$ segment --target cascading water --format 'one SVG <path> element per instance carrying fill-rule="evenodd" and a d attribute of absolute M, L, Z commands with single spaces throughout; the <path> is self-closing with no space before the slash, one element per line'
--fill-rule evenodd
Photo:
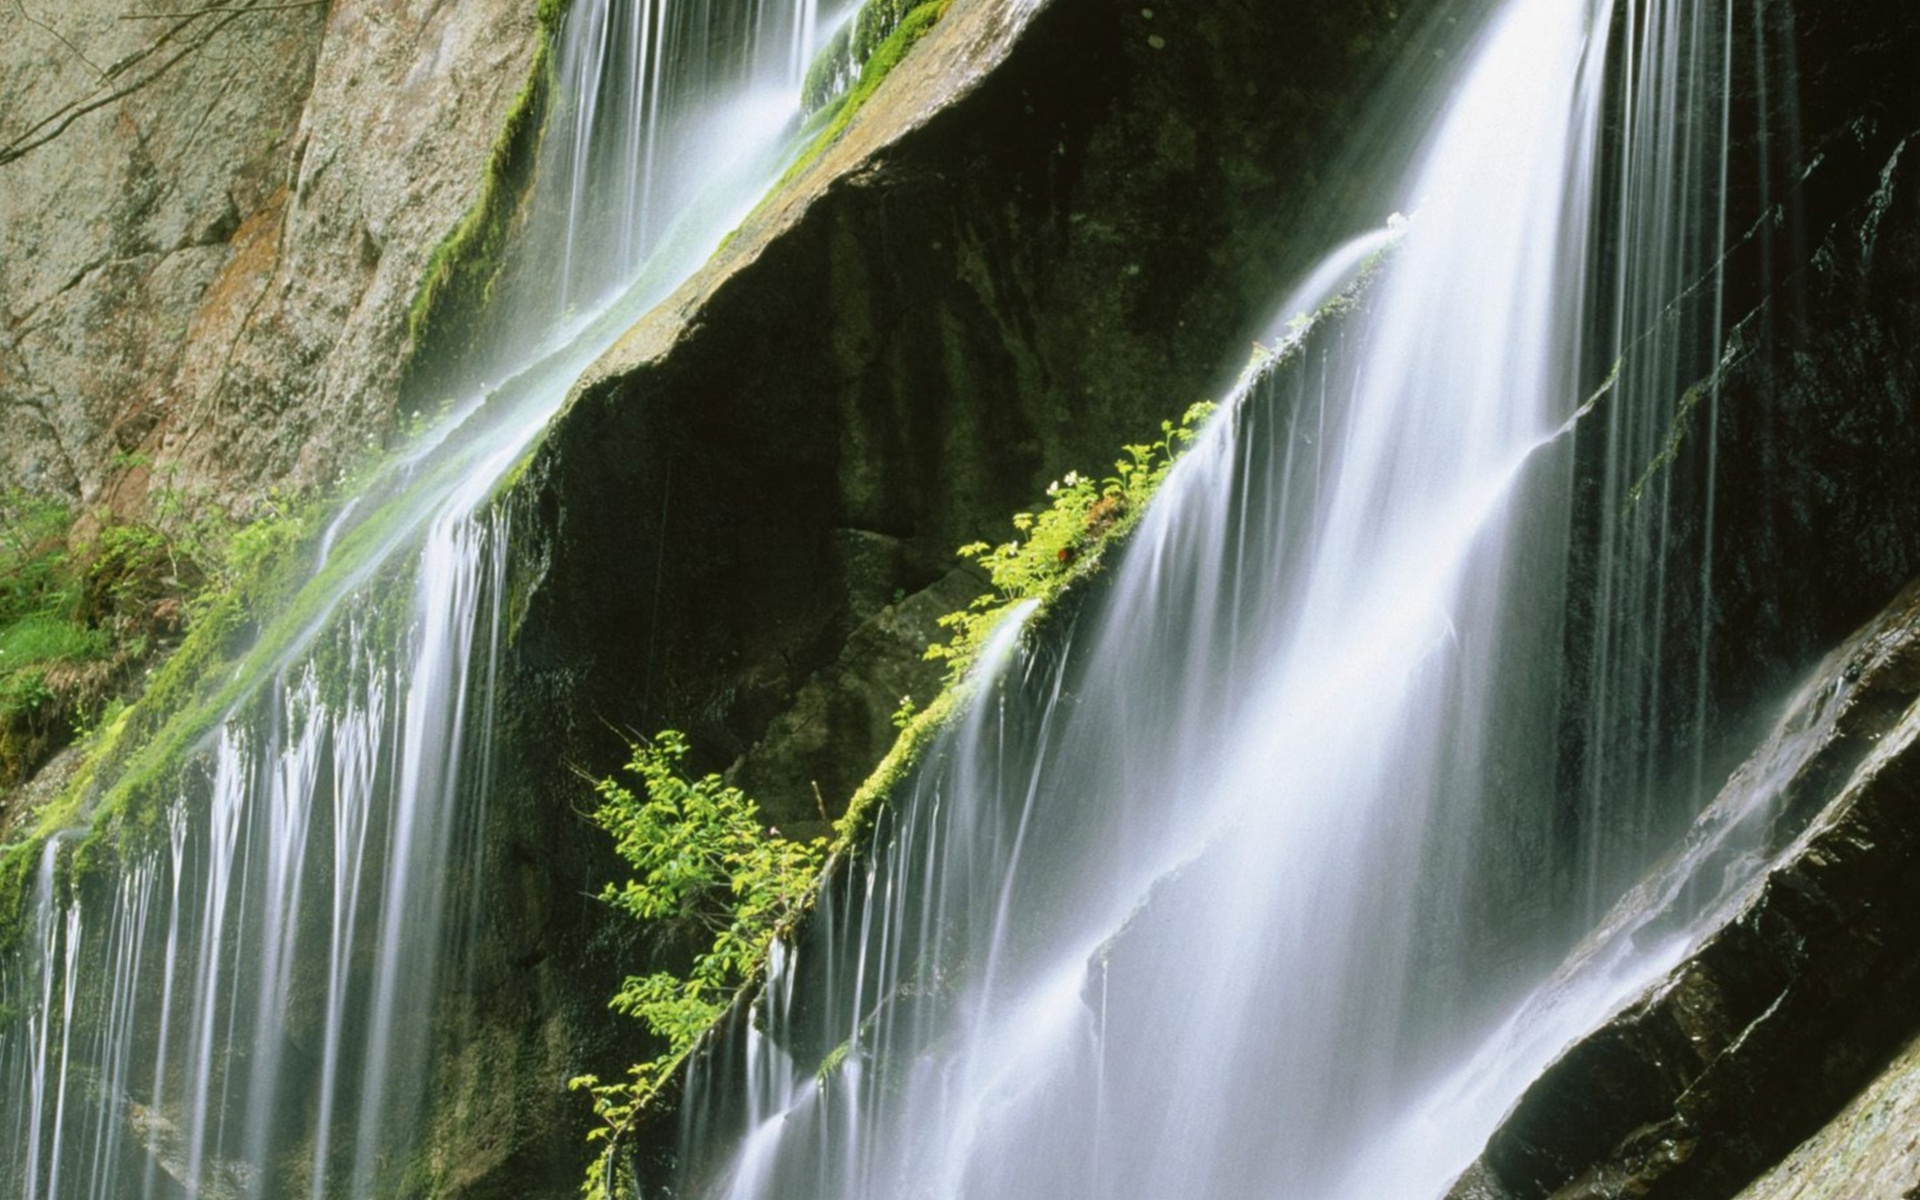
<path fill-rule="evenodd" d="M 1724 130 L 1723 8 L 1703 3 L 1513 0 L 1500 6 L 1419 157 L 1405 194 L 1413 217 L 1349 307 L 1318 320 L 1242 387 L 1165 484 L 1108 582 L 1072 614 L 1051 613 L 1029 640 L 1004 627 L 976 670 L 976 699 L 885 814 L 866 854 L 831 878 L 797 943 L 781 947 L 754 1010 L 698 1055 L 686 1079 L 677 1195 L 750 1200 L 1014 1197 L 1388 1198 L 1439 1195 L 1478 1151 L 1506 1108 L 1554 1054 L 1672 962 L 1727 893 L 1655 887 L 1668 936 L 1634 938 L 1650 917 L 1618 916 L 1570 975 L 1540 982 L 1659 847 L 1645 796 L 1660 788 L 1646 702 L 1606 690 L 1650 664 L 1630 628 L 1662 586 L 1660 528 L 1635 526 L 1603 551 L 1589 674 L 1563 673 L 1575 443 L 1602 420 L 1620 471 L 1647 487 L 1666 413 L 1634 406 L 1671 400 L 1716 354 L 1715 221 L 1697 217 Z M 1586 720 L 1582 828 L 1605 829 L 1565 858 L 1556 797 L 1566 711 Z M 1297 304 L 1310 310 L 1392 237 L 1383 232 L 1336 251 Z M 1630 119 L 1609 132 L 1605 102 L 1624 77 Z M 1683 330 L 1671 316 L 1691 291 L 1709 315 Z M 1610 784 L 1634 776 L 1623 813 L 1606 811 Z M 1625 484 L 1610 484 L 1607 514 L 1628 501 Z"/>
<path fill-rule="evenodd" d="M 0 977 L 0 1086 L 10 1098 L 8 1136 L 0 1146 L 0 1190 L 30 1198 L 393 1196 L 449 1167 L 421 1158 L 470 971 L 489 762 L 487 749 L 508 529 L 488 498 L 588 364 L 701 261 L 764 192 L 794 151 L 801 69 L 815 39 L 816 0 L 742 6 L 706 0 L 575 0 L 559 34 L 552 111 L 526 229 L 505 270 L 502 302 L 488 316 L 494 351 L 460 365 L 465 401 L 388 464 L 373 485 L 343 508 L 320 540 L 314 579 L 243 666 L 247 696 L 216 724 L 198 782 L 185 785 L 145 847 L 122 847 L 123 869 L 109 885 L 70 882 L 63 855 L 78 836 L 48 840 L 33 901 L 31 941 Z"/>

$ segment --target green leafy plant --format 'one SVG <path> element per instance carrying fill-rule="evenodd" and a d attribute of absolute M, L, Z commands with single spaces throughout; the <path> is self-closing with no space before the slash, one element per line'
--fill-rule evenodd
<path fill-rule="evenodd" d="M 26 775 L 67 737 L 75 712 L 99 687 L 103 672 L 95 668 L 112 653 L 111 637 L 88 618 L 88 573 L 68 546 L 73 512 L 60 501 L 9 488 L 0 494 L 0 790 Z"/>
<path fill-rule="evenodd" d="M 594 820 L 614 837 L 617 851 L 638 874 L 603 891 L 602 898 L 642 921 L 675 923 L 696 933 L 702 946 L 686 974 L 662 972 L 627 979 L 611 1006 L 640 1019 L 666 1049 L 613 1082 L 583 1074 L 569 1085 L 590 1095 L 599 1124 L 588 1137 L 602 1146 L 581 1188 L 585 1200 L 622 1200 L 637 1194 L 637 1183 L 619 1148 L 622 1139 L 701 1037 L 723 1014 L 735 995 L 761 974 L 773 939 L 796 914 L 825 861 L 826 839 L 803 843 L 785 840 L 762 824 L 753 801 L 715 775 L 689 780 L 680 769 L 689 748 L 683 735 L 669 730 L 633 747 L 626 772 L 641 783 L 640 795 L 619 777 L 599 780 Z M 1048 488 L 1048 507 L 1013 518 L 1017 537 L 1000 545 L 973 543 L 958 552 L 983 566 L 994 589 L 940 622 L 953 632 L 948 642 L 928 648 L 928 657 L 949 662 L 950 682 L 924 709 L 903 696 L 892 722 L 902 731 L 893 748 L 852 799 L 836 830 L 836 848 L 849 853 L 870 827 L 877 809 L 965 702 L 967 670 L 1000 617 L 1025 600 L 1051 601 L 1074 581 L 1097 571 L 1103 551 L 1129 531 L 1214 406 L 1203 401 L 1190 407 L 1178 422 L 1162 422 L 1158 440 L 1126 446 L 1111 475 L 1098 479 L 1071 473 Z"/>
<path fill-rule="evenodd" d="M 1202 401 L 1191 406 L 1178 422 L 1161 422 L 1161 437 L 1152 442 L 1127 445 L 1112 474 L 1098 480 L 1072 472 L 1047 487 L 1050 504 L 1040 511 L 1015 514 L 1012 522 L 1018 537 L 997 545 L 977 541 L 957 551 L 985 569 L 994 589 L 976 598 L 967 608 L 940 618 L 939 624 L 953 632 L 948 642 L 929 646 L 927 658 L 948 662 L 950 680 L 957 681 L 967 671 L 998 621 L 1015 606 L 1031 599 L 1050 603 L 1074 578 L 1097 569 L 1104 548 L 1130 530 L 1186 445 L 1191 442 L 1215 405 Z"/>
<path fill-rule="evenodd" d="M 635 1115 L 742 987 L 755 977 L 779 928 L 792 916 L 817 875 L 825 855 L 826 840 L 791 841 L 763 824 L 755 801 L 714 774 L 689 779 L 682 771 L 689 747 L 683 734 L 670 730 L 633 745 L 626 771 L 640 789 L 615 776 L 598 781 L 593 819 L 614 838 L 616 852 L 636 871 L 633 877 L 606 887 L 600 898 L 641 921 L 673 923 L 701 944 L 686 973 L 660 971 L 627 979 L 610 1006 L 640 1020 L 665 1046 L 660 1056 L 631 1068 L 625 1079 L 604 1083 L 591 1074 L 571 1080 L 569 1087 L 589 1093 L 599 1122 L 589 1139 L 607 1143 L 582 1189 L 593 1200 L 622 1194 L 616 1147 Z"/>
<path fill-rule="evenodd" d="M 267 581 L 285 573 L 306 525 L 296 508 L 274 495 L 257 506 L 250 522 L 239 524 L 197 498 L 163 486 L 148 493 L 146 522 L 99 516 L 80 524 L 60 501 L 0 492 L 0 789 L 27 776 L 64 744 L 84 740 L 88 753 L 65 789 L 34 813 L 9 813 L 16 839 L 0 847 L 0 950 L 19 935 L 16 915 L 40 845 L 52 831 L 74 825 L 90 781 L 103 774 L 114 780 L 74 861 L 96 854 L 111 830 L 122 832 L 132 793 L 152 800 L 168 793 L 161 776 L 183 763 L 190 732 L 182 716 L 208 680 L 231 678 L 216 670 L 236 632 L 277 594 Z"/>

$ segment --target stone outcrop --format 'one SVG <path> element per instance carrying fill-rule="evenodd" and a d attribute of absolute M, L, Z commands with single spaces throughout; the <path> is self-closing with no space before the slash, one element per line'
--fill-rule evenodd
<path fill-rule="evenodd" d="M 1224 0 L 1161 9 L 1101 0 L 958 0 L 830 149 L 768 200 L 709 264 L 592 368 L 513 487 L 515 625 L 502 667 L 499 770 L 490 831 L 501 867 L 481 902 L 492 924 L 469 1063 L 449 1064 L 447 1090 L 479 1078 L 514 1082 L 467 1089 L 497 1117 L 508 1177 L 527 1194 L 558 1194 L 578 1176 L 577 1143 L 550 1131 L 578 1126 L 586 1107 L 542 1082 L 589 1069 L 607 1078 L 652 1053 L 635 1022 L 609 1021 L 603 1007 L 623 976 L 684 962 L 688 947 L 619 919 L 590 898 L 622 867 L 582 817 L 582 772 L 604 775 L 625 759 L 622 735 L 673 727 L 689 733 L 702 770 L 731 768 L 781 830 L 807 834 L 840 809 L 895 736 L 888 716 L 904 693 L 927 703 L 942 671 L 918 657 L 939 613 L 959 608 L 980 585 L 950 557 L 960 543 L 1007 536 L 1006 521 L 1068 469 L 1093 470 L 1231 378 L 1287 275 L 1330 242 L 1311 214 L 1362 182 L 1368 167 L 1343 151 L 1367 124 L 1370 92 L 1416 41 L 1429 65 L 1459 48 L 1447 21 L 1459 4 L 1306 6 L 1287 22 Z"/>
<path fill-rule="evenodd" d="M 1734 778 L 1702 820 L 1704 826 L 1758 809 L 1771 815 L 1757 848 L 1773 860 L 1727 924 L 1633 1005 L 1566 1052 L 1526 1092 L 1454 1195 L 1457 1200 L 1600 1200 L 1605 1197 L 1729 1198 L 1816 1128 L 1870 1080 L 1920 1023 L 1920 895 L 1910 885 L 1920 857 L 1920 584 L 1825 660 L 1769 743 Z"/>
<path fill-rule="evenodd" d="M 318 4 L 146 5 L 124 0 L 24 1 L 0 53 L 0 428 L 0 477 L 38 491 L 138 515 L 151 488 L 168 487 L 240 512 L 275 483 L 322 484 L 390 429 L 408 347 L 406 317 L 429 255 L 478 196 L 496 133 L 531 67 L 541 33 L 531 0 L 341 0 Z"/>
<path fill-rule="evenodd" d="M 952 545 L 987 536 L 1066 468 L 1098 468 L 1114 445 L 1212 390 L 1232 342 L 1297 257 L 1331 240 L 1306 214 L 1340 210 L 1366 172 L 1332 148 L 1367 129 L 1358 100 L 1425 24 L 1445 31 L 1450 4 L 1411 9 L 1398 23 L 1370 4 L 1269 23 L 1224 3 L 1160 10 L 1085 0 L 1039 5 L 1018 40 L 1006 45 L 979 5 L 960 1 L 836 151 L 766 205 L 708 267 L 590 371 L 518 486 L 520 574 L 531 590 L 509 667 L 524 713 L 508 716 L 507 744 L 539 744 L 506 785 L 526 796 L 556 790 L 541 755 L 609 765 L 621 754 L 612 727 L 687 729 L 712 767 L 752 785 L 778 826 L 798 829 L 837 805 L 891 737 L 866 690 L 864 711 L 809 744 L 848 682 L 838 668 L 866 630 L 946 574 Z M 1790 153 L 1742 128 L 1728 286 L 1716 523 L 1679 530 L 1676 545 L 1712 540 L 1718 619 L 1710 625 L 1716 734 L 1724 734 L 1920 570 L 1913 471 L 1920 462 L 1914 346 L 1920 255 L 1909 137 L 1920 121 L 1894 62 L 1914 43 L 1915 14 L 1890 0 L 1850 0 L 1766 33 L 1769 56 L 1799 52 L 1797 86 L 1767 99 L 1804 123 Z M 585 933 L 541 900 L 522 912 L 547 987 L 625 968 L 672 957 L 674 948 Z M 555 830 L 565 796 L 513 802 L 521 844 L 569 848 L 527 857 L 527 897 L 588 891 L 611 866 Z M 1781 587 L 1800 561 L 1818 561 L 1822 587 Z M 1675 610 L 1674 648 L 1698 636 L 1697 615 Z M 1759 108 L 1756 80 L 1743 77 L 1742 112 Z M 1692 438 L 1683 456 L 1697 469 L 1709 439 Z"/>
<path fill-rule="evenodd" d="M 1920 101 L 1893 66 L 1920 49 L 1920 17 L 1909 6 L 1854 0 L 1795 15 L 1774 7 L 1755 28 L 1761 74 L 1741 73 L 1734 109 L 1775 131 L 1736 138 L 1730 162 L 1731 212 L 1741 215 L 1727 261 L 1728 327 L 1720 380 L 1716 524 L 1682 528 L 1684 537 L 1712 552 L 1715 613 L 1708 652 L 1723 735 L 1754 698 L 1780 693 L 1799 665 L 1869 621 L 1822 664 L 1785 727 L 1806 757 L 1783 760 L 1778 739 L 1746 766 L 1703 822 L 1722 821 L 1734 797 L 1776 787 L 1776 813 L 1764 849 L 1779 856 L 1745 904 L 1683 964 L 1620 1015 L 1566 1052 L 1528 1091 L 1453 1194 L 1464 1200 L 1638 1196 L 1725 1200 L 1751 1185 L 1756 1196 L 1899 1196 L 1896 1135 L 1880 1128 L 1909 1085 L 1897 1064 L 1873 1080 L 1920 1026 L 1920 911 L 1909 883 L 1920 844 L 1920 591 L 1910 589 L 1876 619 L 1868 615 L 1920 569 L 1920 516 L 1911 482 L 1920 463 L 1913 404 L 1920 393 Z M 1862 1176 L 1812 1170 L 1818 1156 L 1845 1148 Z M 1692 647 L 1694 613 L 1678 613 L 1669 645 Z M 1753 1181 L 1830 1120 L 1828 1129 L 1760 1184 Z"/>
<path fill-rule="evenodd" d="M 1911 1042 L 1880 1076 L 1823 1129 L 1798 1148 L 1770 1172 L 1740 1194 L 1739 1200 L 1851 1200 L 1861 1197 L 1913 1200 L 1920 1195 L 1920 1038 Z"/>

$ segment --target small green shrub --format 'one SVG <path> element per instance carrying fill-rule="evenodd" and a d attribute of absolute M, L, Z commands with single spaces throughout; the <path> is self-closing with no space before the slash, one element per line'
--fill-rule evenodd
<path fill-rule="evenodd" d="M 663 971 L 627 979 L 611 1006 L 640 1019 L 666 1049 L 611 1083 L 587 1074 L 569 1082 L 590 1095 L 599 1124 L 588 1137 L 603 1144 L 582 1185 L 585 1200 L 624 1200 L 638 1192 L 618 1145 L 631 1126 L 741 989 L 762 975 L 773 938 L 799 913 L 826 860 L 826 839 L 795 843 L 762 826 L 754 802 L 715 774 L 689 781 L 680 771 L 688 747 L 683 736 L 671 730 L 635 747 L 626 770 L 641 782 L 644 800 L 617 777 L 599 781 L 594 821 L 614 837 L 617 851 L 638 875 L 606 889 L 601 897 L 643 922 L 671 922 L 696 933 L 703 947 L 684 976 Z M 1012 607 L 1030 599 L 1049 604 L 1072 583 L 1096 571 L 1103 551 L 1133 527 L 1152 495 L 1214 407 L 1204 402 L 1191 406 L 1178 422 L 1163 422 L 1157 441 L 1126 446 L 1111 475 L 1098 481 L 1072 473 L 1048 488 L 1049 507 L 1014 517 L 1018 538 L 997 546 L 977 542 L 958 551 L 984 567 L 995 589 L 940 623 L 953 631 L 949 642 L 929 648 L 927 656 L 949 662 L 950 682 L 923 710 L 904 696 L 893 720 L 901 732 L 893 747 L 852 799 L 836 830 L 835 853 L 850 853 L 867 836 L 882 802 L 901 783 L 964 705 L 970 690 L 965 675 L 998 620 Z"/>
<path fill-rule="evenodd" d="M 660 1056 L 631 1068 L 626 1079 L 604 1084 L 591 1074 L 571 1080 L 570 1088 L 588 1091 L 601 1123 L 589 1136 L 608 1144 L 588 1174 L 582 1193 L 593 1200 L 619 1195 L 616 1145 L 633 1118 L 739 990 L 759 972 L 777 930 L 792 916 L 817 875 L 825 854 L 826 840 L 790 841 L 762 823 L 755 801 L 713 774 L 690 780 L 682 772 L 689 745 L 682 734 L 670 730 L 634 745 L 625 770 L 640 783 L 639 793 L 616 776 L 599 781 L 593 819 L 614 838 L 616 852 L 637 872 L 631 879 L 607 886 L 600 898 L 641 921 L 676 924 L 702 945 L 685 975 L 662 971 L 627 979 L 610 1006 L 639 1019 L 665 1046 Z"/>
<path fill-rule="evenodd" d="M 957 553 L 978 563 L 987 573 L 994 589 L 976 598 L 967 608 L 940 618 L 941 626 L 953 631 L 949 642 L 928 647 L 927 658 L 948 661 L 950 682 L 960 681 L 999 620 L 1015 606 L 1033 599 L 1047 605 L 1073 580 L 1098 568 L 1104 548 L 1131 529 L 1179 456 L 1215 406 L 1205 401 L 1192 405 L 1178 422 L 1162 422 L 1159 440 L 1126 446 L 1112 473 L 1099 481 L 1072 471 L 1048 487 L 1049 506 L 1036 512 L 1015 514 L 1012 522 L 1018 537 L 997 545 L 980 542 L 961 547 Z"/>

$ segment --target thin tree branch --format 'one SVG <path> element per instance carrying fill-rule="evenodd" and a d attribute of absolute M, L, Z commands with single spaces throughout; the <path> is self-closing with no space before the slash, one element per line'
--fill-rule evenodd
<path fill-rule="evenodd" d="M 13 0 L 23 19 L 40 28 L 55 38 L 96 74 L 102 74 L 101 69 L 76 45 L 53 26 L 35 16 L 27 9 L 23 0 Z"/>
<path fill-rule="evenodd" d="M 118 89 L 65 105 L 29 129 L 14 142 L 0 149 L 0 167 L 7 164 L 56 138 L 81 117 L 134 93 L 160 78 L 238 18 L 239 13 L 225 17 L 151 72 Z M 110 69 L 107 77 L 112 78 L 133 61 L 145 58 L 161 43 L 157 42 L 155 46 Z M 180 31 L 177 27 L 162 37 L 162 43 Z"/>
<path fill-rule="evenodd" d="M 332 0 L 299 0 L 293 3 L 265 4 L 237 7 L 211 6 L 191 12 L 149 13 L 122 14 L 119 20 L 175 19 L 184 18 L 190 19 L 211 14 L 233 14 L 242 15 L 255 13 L 303 9 L 327 6 Z"/>
<path fill-rule="evenodd" d="M 213 4 L 198 10 L 179 13 L 138 14 L 129 19 L 169 19 L 177 22 L 140 49 L 120 59 L 100 73 L 102 86 L 156 55 L 189 30 L 199 25 L 199 31 L 179 52 L 124 87 L 85 96 L 57 108 L 0 149 L 0 167 L 58 137 L 79 118 L 115 102 L 159 79 L 190 54 L 205 47 L 213 38 L 241 17 L 268 12 L 325 7 L 331 0 L 295 0 L 291 2 L 238 6 Z M 210 26 L 201 23 L 208 17 L 216 18 Z"/>

